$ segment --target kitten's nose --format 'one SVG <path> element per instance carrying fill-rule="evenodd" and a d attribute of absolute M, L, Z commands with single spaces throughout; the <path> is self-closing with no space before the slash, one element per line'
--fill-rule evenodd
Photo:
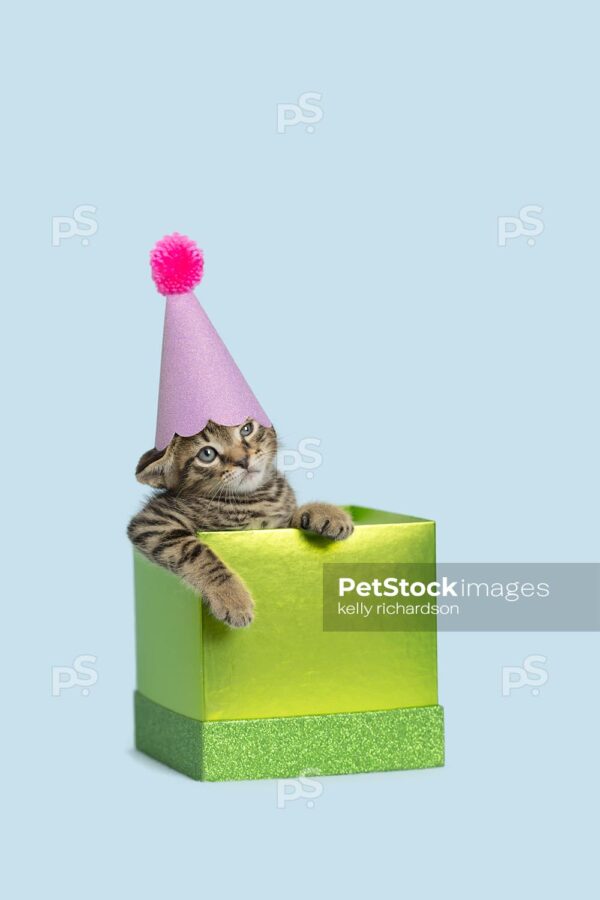
<path fill-rule="evenodd" d="M 237 459 L 233 461 L 235 466 L 239 466 L 245 469 L 248 469 L 249 465 L 249 458 L 248 456 L 244 456 L 244 457 Z"/>

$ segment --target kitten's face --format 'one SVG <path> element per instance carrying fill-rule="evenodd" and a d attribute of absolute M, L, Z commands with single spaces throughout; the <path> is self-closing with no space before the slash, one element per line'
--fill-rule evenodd
<path fill-rule="evenodd" d="M 250 493 L 261 487 L 273 473 L 276 463 L 277 440 L 275 430 L 271 427 L 267 428 L 252 420 L 248 420 L 240 426 L 232 427 L 221 426 L 210 422 L 202 432 L 190 438 L 174 437 L 163 455 L 151 450 L 141 458 L 136 474 L 138 480 L 156 487 L 167 487 L 180 493 L 187 492 L 210 498 L 225 498 L 232 495 Z"/>

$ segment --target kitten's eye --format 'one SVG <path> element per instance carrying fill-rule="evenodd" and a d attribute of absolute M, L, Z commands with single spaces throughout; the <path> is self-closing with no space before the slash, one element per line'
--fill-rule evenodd
<path fill-rule="evenodd" d="M 217 452 L 214 448 L 209 446 L 205 446 L 198 452 L 197 457 L 201 462 L 206 463 L 210 463 L 214 461 L 217 456 Z"/>
<path fill-rule="evenodd" d="M 242 437 L 246 437 L 250 435 L 253 431 L 254 427 L 252 422 L 247 422 L 240 430 L 240 434 Z"/>

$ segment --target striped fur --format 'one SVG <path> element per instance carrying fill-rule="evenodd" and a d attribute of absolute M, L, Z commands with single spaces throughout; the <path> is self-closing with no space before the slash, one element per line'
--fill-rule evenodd
<path fill-rule="evenodd" d="M 200 434 L 187 438 L 176 436 L 164 451 L 150 450 L 139 460 L 136 476 L 140 482 L 155 488 L 156 492 L 129 524 L 128 535 L 135 547 L 148 558 L 178 575 L 195 591 L 201 594 L 215 616 L 233 627 L 249 625 L 253 617 L 253 601 L 242 581 L 195 535 L 201 531 L 298 527 L 337 540 L 347 538 L 354 530 L 349 516 L 337 507 L 319 503 L 297 507 L 293 491 L 283 475 L 276 471 L 277 441 L 275 431 L 250 420 L 242 426 L 229 428 L 211 423 Z"/>

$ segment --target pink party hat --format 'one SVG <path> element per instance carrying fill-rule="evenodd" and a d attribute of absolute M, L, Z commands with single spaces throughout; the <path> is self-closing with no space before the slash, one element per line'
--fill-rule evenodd
<path fill-rule="evenodd" d="M 185 437 L 194 435 L 203 430 L 209 420 L 228 426 L 240 425 L 251 417 L 267 428 L 271 423 L 253 393 L 226 347 L 192 292 L 202 279 L 204 264 L 202 251 L 187 237 L 175 233 L 160 240 L 150 254 L 152 276 L 158 290 L 166 299 L 156 437 L 155 445 L 160 451 L 167 446 L 175 434 Z"/>

